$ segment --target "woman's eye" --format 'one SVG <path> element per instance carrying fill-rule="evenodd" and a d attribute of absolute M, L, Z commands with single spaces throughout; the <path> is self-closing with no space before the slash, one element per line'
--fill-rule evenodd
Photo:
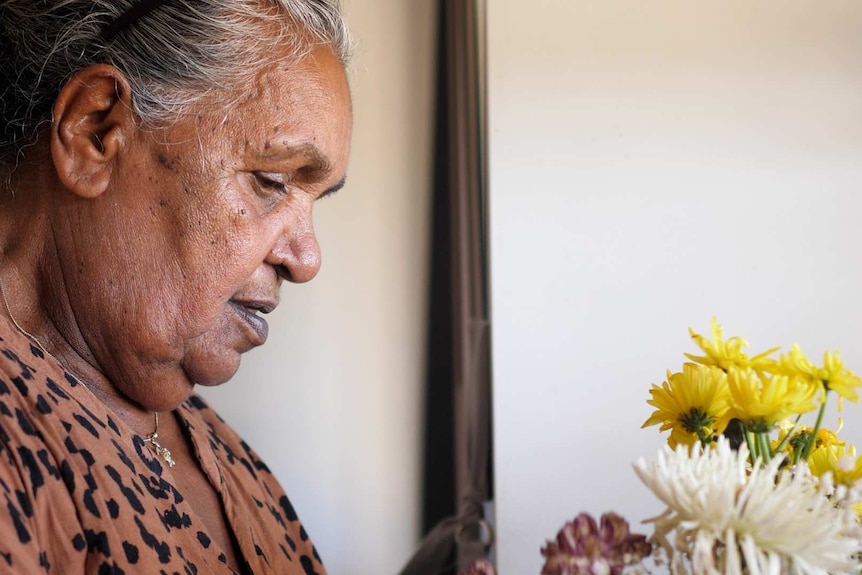
<path fill-rule="evenodd" d="M 274 191 L 280 193 L 287 193 L 287 179 L 285 175 L 276 173 L 271 173 L 255 172 L 254 176 L 259 186 L 267 190 Z"/>

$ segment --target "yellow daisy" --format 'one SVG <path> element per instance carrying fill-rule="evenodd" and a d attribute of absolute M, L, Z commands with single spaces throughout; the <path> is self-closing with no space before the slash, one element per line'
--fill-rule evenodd
<path fill-rule="evenodd" d="M 727 378 L 731 401 L 729 417 L 740 419 L 749 431 L 762 432 L 769 431 L 779 422 L 791 416 L 808 412 L 817 408 L 814 399 L 817 391 L 799 379 L 785 375 L 777 375 L 769 376 L 761 374 L 750 368 L 740 369 L 734 368 L 729 371 Z"/>
<path fill-rule="evenodd" d="M 646 402 L 655 407 L 656 411 L 644 422 L 643 427 L 661 424 L 660 431 L 672 430 L 668 441 L 669 445 L 674 449 L 678 444 L 691 445 L 699 440 L 705 443 L 713 441 L 716 435 L 722 432 L 728 423 L 727 415 L 729 398 L 726 375 L 721 370 L 699 364 L 685 363 L 682 372 L 672 374 L 668 372 L 667 380 L 660 387 L 654 384 L 650 390 L 651 399 Z"/>
<path fill-rule="evenodd" d="M 758 371 L 772 372 L 776 364 L 775 360 L 767 357 L 781 348 L 772 348 L 753 357 L 749 357 L 742 349 L 750 347 L 747 341 L 737 336 L 724 340 L 722 328 L 714 316 L 711 321 L 712 341 L 688 328 L 690 336 L 698 346 L 705 352 L 706 356 L 696 356 L 688 353 L 684 354 L 688 359 L 700 364 L 718 367 L 727 372 L 731 367 L 746 368 L 750 367 Z"/>
<path fill-rule="evenodd" d="M 838 445 L 832 445 L 815 448 L 809 457 L 808 464 L 813 475 L 819 477 L 828 472 L 832 473 L 834 483 L 838 485 L 853 486 L 862 478 L 862 457 L 857 457 L 854 446 Z"/>
<path fill-rule="evenodd" d="M 815 367 L 803 353 L 798 345 L 794 344 L 788 354 L 782 354 L 779 360 L 779 368 L 782 374 L 798 376 L 818 388 L 822 397 L 824 391 L 833 390 L 841 397 L 856 402 L 860 398 L 855 388 L 862 386 L 862 380 L 851 371 L 844 367 L 844 363 L 840 359 L 838 352 L 824 354 L 823 367 Z"/>

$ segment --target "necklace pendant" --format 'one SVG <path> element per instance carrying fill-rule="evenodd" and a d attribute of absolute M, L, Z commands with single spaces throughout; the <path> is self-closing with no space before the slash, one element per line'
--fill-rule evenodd
<path fill-rule="evenodd" d="M 157 440 L 158 436 L 159 422 L 159 416 L 158 412 L 154 412 L 154 417 L 155 427 L 152 433 L 144 438 L 144 442 L 149 443 L 152 450 L 167 463 L 167 465 L 171 468 L 175 466 L 175 462 L 169 449 L 161 446 Z"/>
<path fill-rule="evenodd" d="M 144 438 L 144 442 L 148 443 L 157 456 L 161 457 L 167 464 L 171 468 L 175 466 L 175 462 L 169 449 L 160 445 L 157 439 L 159 435 L 155 432 Z"/>
<path fill-rule="evenodd" d="M 169 449 L 159 446 L 156 447 L 156 452 L 159 456 L 163 458 L 167 464 L 171 468 L 175 466 L 175 461 L 173 460 L 172 455 Z"/>

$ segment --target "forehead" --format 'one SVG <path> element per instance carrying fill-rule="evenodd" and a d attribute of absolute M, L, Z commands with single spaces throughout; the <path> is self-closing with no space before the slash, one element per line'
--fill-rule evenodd
<path fill-rule="evenodd" d="M 213 136 L 225 139 L 220 144 L 244 156 L 250 155 L 278 160 L 286 151 L 323 155 L 319 160 L 334 162 L 341 156 L 346 156 L 352 121 L 350 95 L 346 75 L 339 59 L 329 47 L 320 46 L 298 61 L 278 61 L 263 67 L 251 76 L 238 98 L 233 98 L 233 103 L 225 107 L 224 95 L 214 97 L 204 104 L 204 114 L 200 121 L 212 124 Z"/>
<path fill-rule="evenodd" d="M 336 106 L 342 103 L 349 103 L 349 94 L 345 72 L 340 62 L 330 48 L 318 47 L 297 61 L 286 60 L 274 62 L 259 69 L 250 79 L 245 89 L 245 93 L 239 105 L 248 109 L 263 112 L 277 113 L 287 106 L 288 110 L 294 108 L 311 108 L 322 105 Z M 270 102 L 272 106 L 260 108 L 261 100 Z"/>

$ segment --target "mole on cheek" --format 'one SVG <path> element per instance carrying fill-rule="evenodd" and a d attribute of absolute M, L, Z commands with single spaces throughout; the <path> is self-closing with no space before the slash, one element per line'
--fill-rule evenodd
<path fill-rule="evenodd" d="M 166 169 L 170 171 L 174 171 L 177 163 L 181 158 L 180 154 L 172 158 L 168 158 L 165 154 L 161 153 L 158 156 L 158 160 L 161 165 Z"/>

